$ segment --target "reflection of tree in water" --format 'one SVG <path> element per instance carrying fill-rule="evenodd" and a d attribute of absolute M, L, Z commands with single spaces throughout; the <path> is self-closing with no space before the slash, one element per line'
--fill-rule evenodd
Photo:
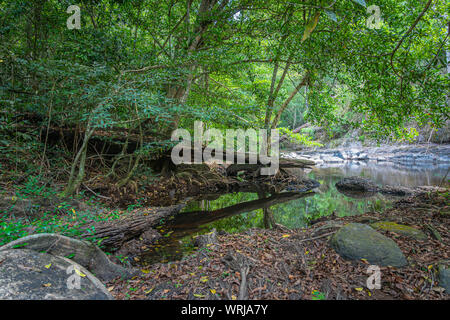
<path fill-rule="evenodd" d="M 263 210 L 263 221 L 264 227 L 265 229 L 269 229 L 275 227 L 275 222 L 273 213 L 270 207 L 264 207 Z M 258 194 L 258 198 L 261 199 L 267 198 L 268 195 L 264 192 L 259 192 Z"/>
<path fill-rule="evenodd" d="M 166 227 L 168 227 L 176 233 L 180 233 L 190 234 L 201 231 L 207 224 L 210 224 L 219 220 L 262 209 L 263 212 L 266 212 L 267 219 L 271 224 L 274 220 L 270 217 L 271 213 L 270 207 L 314 195 L 313 192 L 302 193 L 294 192 L 286 192 L 277 194 L 269 195 L 266 193 L 258 193 L 258 199 L 244 202 L 221 208 L 209 211 L 200 210 L 182 213 L 176 216 Z"/>
<path fill-rule="evenodd" d="M 182 257 L 183 253 L 183 240 L 186 244 L 186 237 L 192 236 L 198 233 L 204 233 L 206 229 L 210 229 L 214 228 L 214 222 L 219 223 L 226 220 L 230 223 L 233 222 L 232 218 L 236 218 L 243 214 L 258 211 L 263 211 L 263 223 L 265 228 L 270 228 L 275 226 L 275 221 L 271 207 L 275 205 L 284 203 L 314 195 L 313 192 L 302 193 L 294 192 L 287 192 L 283 193 L 271 195 L 262 193 L 258 194 L 258 199 L 235 204 L 230 206 L 209 211 L 199 210 L 181 213 L 171 220 L 166 222 L 162 227 L 165 233 L 170 235 L 159 240 L 147 254 L 147 257 L 143 257 L 142 261 L 152 262 L 161 261 L 161 256 L 165 259 L 178 259 Z M 197 204 L 196 208 L 213 207 L 212 203 L 201 202 Z"/>
<path fill-rule="evenodd" d="M 339 216 L 356 215 L 371 211 L 380 211 L 390 206 L 392 199 L 381 194 L 349 195 L 343 194 L 338 191 L 335 186 L 336 182 L 344 177 L 338 174 L 326 175 L 320 174 L 316 172 L 312 172 L 309 177 L 318 181 L 321 183 L 317 193 L 312 197 L 304 199 L 295 200 L 291 202 L 271 207 L 274 219 L 277 223 L 290 228 L 300 228 L 307 227 L 312 221 L 333 215 Z"/>

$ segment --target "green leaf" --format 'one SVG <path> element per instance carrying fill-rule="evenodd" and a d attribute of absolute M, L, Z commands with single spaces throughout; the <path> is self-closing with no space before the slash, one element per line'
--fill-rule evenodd
<path fill-rule="evenodd" d="M 313 32 L 317 25 L 319 19 L 320 13 L 320 11 L 315 13 L 314 17 L 311 18 L 311 19 L 306 26 L 305 29 L 301 42 L 303 42 L 310 37 L 311 33 Z"/>

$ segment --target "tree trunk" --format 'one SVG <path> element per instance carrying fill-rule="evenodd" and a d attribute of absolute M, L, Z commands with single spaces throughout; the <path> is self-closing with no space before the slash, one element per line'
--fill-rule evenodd
<path fill-rule="evenodd" d="M 78 152 L 72 164 L 68 185 L 67 186 L 61 195 L 65 197 L 71 196 L 79 187 L 84 177 L 85 173 L 85 168 L 87 149 L 88 143 L 94 131 L 94 128 L 88 128 L 85 132 L 85 134 L 82 146 Z M 75 179 L 75 171 L 78 163 L 79 163 L 79 167 L 77 175 Z"/>
<path fill-rule="evenodd" d="M 86 228 L 85 230 L 96 230 L 93 232 L 86 231 L 82 236 L 84 238 L 102 239 L 101 244 L 105 246 L 108 249 L 113 251 L 117 250 L 126 242 L 138 237 L 146 231 L 159 224 L 161 219 L 169 217 L 178 213 L 185 205 L 178 205 L 174 206 L 161 208 L 152 208 L 153 212 L 147 214 L 140 212 L 133 215 L 122 220 L 116 220 L 107 222 L 97 223 Z"/>

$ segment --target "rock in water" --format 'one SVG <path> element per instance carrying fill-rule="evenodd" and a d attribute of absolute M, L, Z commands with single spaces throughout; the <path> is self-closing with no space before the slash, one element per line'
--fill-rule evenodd
<path fill-rule="evenodd" d="M 331 245 L 339 255 L 346 259 L 355 260 L 365 259 L 372 264 L 380 266 L 392 266 L 399 267 L 407 265 L 406 259 L 400 249 L 395 242 L 379 233 L 369 226 L 362 224 L 354 223 L 350 223 L 341 228 L 331 239 Z"/>
<path fill-rule="evenodd" d="M 383 194 L 398 196 L 409 196 L 413 194 L 414 194 L 415 191 L 412 189 L 400 186 L 390 186 L 389 185 L 382 187 L 379 191 Z"/>
<path fill-rule="evenodd" d="M 374 192 L 378 190 L 378 187 L 371 181 L 367 179 L 359 177 L 353 176 L 355 177 L 351 177 L 345 178 L 340 181 L 336 183 L 336 188 L 339 190 L 349 191 L 368 192 Z"/>
<path fill-rule="evenodd" d="M 83 267 L 76 263 L 68 259 L 26 249 L 14 249 L 8 250 L 0 251 L 0 299 L 17 300 L 52 300 L 56 299 L 73 300 L 112 300 L 113 298 L 102 283 Z"/>

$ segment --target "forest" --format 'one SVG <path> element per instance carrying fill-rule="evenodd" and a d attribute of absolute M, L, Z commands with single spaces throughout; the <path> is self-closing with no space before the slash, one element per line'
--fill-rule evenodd
<path fill-rule="evenodd" d="M 450 2 L 443 0 L 83 0 L 0 0 L 0 300 L 73 300 L 448 300 L 450 289 L 449 173 L 450 169 Z"/>

